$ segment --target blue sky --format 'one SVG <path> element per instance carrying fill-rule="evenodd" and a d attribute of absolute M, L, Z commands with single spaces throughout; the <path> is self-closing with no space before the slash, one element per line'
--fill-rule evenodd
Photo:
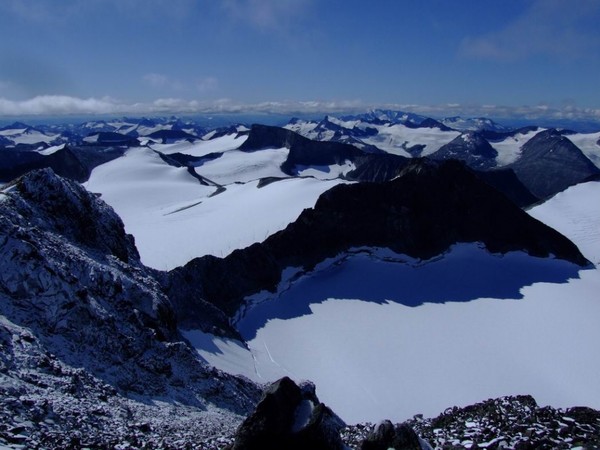
<path fill-rule="evenodd" d="M 0 115 L 84 113 L 191 113 L 207 111 L 319 112 L 361 110 L 373 107 L 391 107 L 435 115 L 546 116 L 600 119 L 600 0 L 375 0 L 369 2 L 354 0 L 1 0 L 0 5 Z"/>

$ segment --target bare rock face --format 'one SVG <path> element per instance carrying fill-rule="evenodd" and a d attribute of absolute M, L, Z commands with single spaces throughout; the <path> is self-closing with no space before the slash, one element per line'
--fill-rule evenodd
<path fill-rule="evenodd" d="M 465 162 L 466 165 L 474 169 L 485 170 L 489 169 L 495 166 L 498 153 L 480 133 L 469 131 L 460 135 L 431 155 L 430 158 L 440 160 L 457 159 Z"/>
<path fill-rule="evenodd" d="M 583 152 L 566 137 L 553 128 L 539 133 L 523 145 L 521 157 L 510 166 L 524 185 L 536 196 L 542 199 L 547 198 L 565 189 L 570 186 L 584 181 L 598 175 L 600 171 L 583 153 Z"/>
<path fill-rule="evenodd" d="M 250 450 L 289 449 L 340 450 L 344 448 L 339 432 L 346 424 L 326 406 L 318 401 L 313 384 L 307 384 L 300 386 L 296 385 L 291 379 L 284 377 L 267 388 L 261 400 L 254 411 L 242 424 L 236 434 L 233 450 Z"/>

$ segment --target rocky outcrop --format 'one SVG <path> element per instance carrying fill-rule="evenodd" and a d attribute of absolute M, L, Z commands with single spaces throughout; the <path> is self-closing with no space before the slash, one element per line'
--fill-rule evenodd
<path fill-rule="evenodd" d="M 392 424 L 390 420 L 385 420 L 376 426 L 362 443 L 359 450 L 387 450 L 391 449 L 398 450 L 423 450 L 419 438 L 412 428 L 405 424 Z"/>
<path fill-rule="evenodd" d="M 267 388 L 261 400 L 254 411 L 242 424 L 236 433 L 233 450 L 277 450 L 281 449 L 298 450 L 310 449 L 319 450 L 340 450 L 344 448 L 339 432 L 345 426 L 344 422 L 317 398 L 314 385 L 308 383 L 301 386 L 296 385 L 291 379 L 284 377 Z"/>
<path fill-rule="evenodd" d="M 179 335 L 172 305 L 155 278 L 155 273 L 141 265 L 132 237 L 125 233 L 123 223 L 110 207 L 76 183 L 57 176 L 49 168 L 26 174 L 1 190 L 0 199 L 0 396 L 1 411 L 0 444 L 4 431 L 8 437 L 15 427 L 25 426 L 24 443 L 45 442 L 44 447 L 85 446 L 81 442 L 70 443 L 62 438 L 81 428 L 89 431 L 89 447 L 108 446 L 106 427 L 114 427 L 113 437 L 135 432 L 129 425 L 153 416 L 169 416 L 168 411 L 181 411 L 181 417 L 198 422 L 214 420 L 213 433 L 224 415 L 234 424 L 239 415 L 247 413 L 258 399 L 258 389 L 251 383 L 222 373 L 206 365 L 197 354 Z M 147 427 L 158 429 L 165 426 L 155 422 Z"/>
<path fill-rule="evenodd" d="M 274 290 L 279 282 L 282 270 L 288 267 L 297 267 L 309 270 L 322 261 L 354 247 L 382 247 L 420 259 L 427 259 L 442 253 L 456 242 L 481 242 L 492 252 L 524 251 L 535 256 L 545 257 L 551 255 L 581 265 L 588 264 L 575 245 L 562 235 L 531 217 L 457 161 L 436 162 L 422 159 L 411 161 L 395 179 L 385 183 L 363 183 L 337 186 L 321 195 L 314 208 L 304 210 L 297 220 L 263 242 L 232 253 L 223 259 L 210 256 L 196 259 L 170 272 L 171 283 L 212 303 L 231 316 L 238 309 L 244 297 L 262 290 Z"/>
<path fill-rule="evenodd" d="M 536 196 L 541 199 L 547 198 L 565 189 L 570 186 L 584 181 L 599 173 L 600 171 L 583 153 L 577 146 L 555 129 L 549 129 L 539 133 L 523 145 L 520 158 L 509 166 L 525 186 Z"/>
<path fill-rule="evenodd" d="M 494 449 L 503 448 L 525 449 L 532 448 L 559 449 L 582 448 L 598 448 L 600 444 L 600 412 L 587 407 L 575 407 L 564 410 L 548 406 L 540 407 L 532 396 L 520 395 L 487 400 L 470 406 L 449 408 L 443 413 L 434 419 L 424 419 L 419 416 L 407 422 L 420 436 L 436 448 L 490 448 Z"/>

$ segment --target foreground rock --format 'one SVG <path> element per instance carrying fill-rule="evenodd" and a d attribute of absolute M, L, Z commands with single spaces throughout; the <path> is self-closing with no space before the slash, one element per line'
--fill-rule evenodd
<path fill-rule="evenodd" d="M 265 392 L 263 397 L 253 414 L 246 419 L 236 433 L 233 450 L 256 450 L 283 449 L 340 450 L 344 448 L 339 432 L 345 425 L 329 408 L 319 401 L 316 395 L 314 385 L 306 384 L 300 387 L 289 378 L 285 377 L 271 385 Z"/>
<path fill-rule="evenodd" d="M 123 223 L 110 207 L 76 183 L 57 176 L 49 169 L 28 173 L 0 191 L 0 445 L 22 445 L 28 448 L 113 448 L 120 445 L 178 448 L 230 434 L 257 402 L 260 393 L 255 384 L 220 372 L 204 363 L 193 349 L 179 336 L 172 304 L 153 277 L 154 273 L 141 264 L 132 237 L 125 233 Z"/>

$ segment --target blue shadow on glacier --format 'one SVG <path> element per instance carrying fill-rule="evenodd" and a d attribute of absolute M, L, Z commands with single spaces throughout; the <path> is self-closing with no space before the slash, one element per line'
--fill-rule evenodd
<path fill-rule="evenodd" d="M 252 307 L 236 325 L 244 339 L 251 340 L 256 336 L 256 332 L 272 319 L 290 319 L 311 313 L 310 305 L 330 299 L 356 299 L 377 303 L 394 302 L 413 307 L 428 303 L 464 302 L 482 298 L 507 299 L 522 299 L 521 288 L 538 282 L 564 283 L 573 278 L 578 278 L 581 267 L 563 260 L 533 257 L 521 252 L 513 252 L 503 255 L 491 254 L 475 244 L 459 244 L 442 256 L 419 264 L 386 261 L 361 253 L 349 257 L 342 262 L 306 275 L 296 281 L 284 292 L 273 294 L 273 298 Z"/>

